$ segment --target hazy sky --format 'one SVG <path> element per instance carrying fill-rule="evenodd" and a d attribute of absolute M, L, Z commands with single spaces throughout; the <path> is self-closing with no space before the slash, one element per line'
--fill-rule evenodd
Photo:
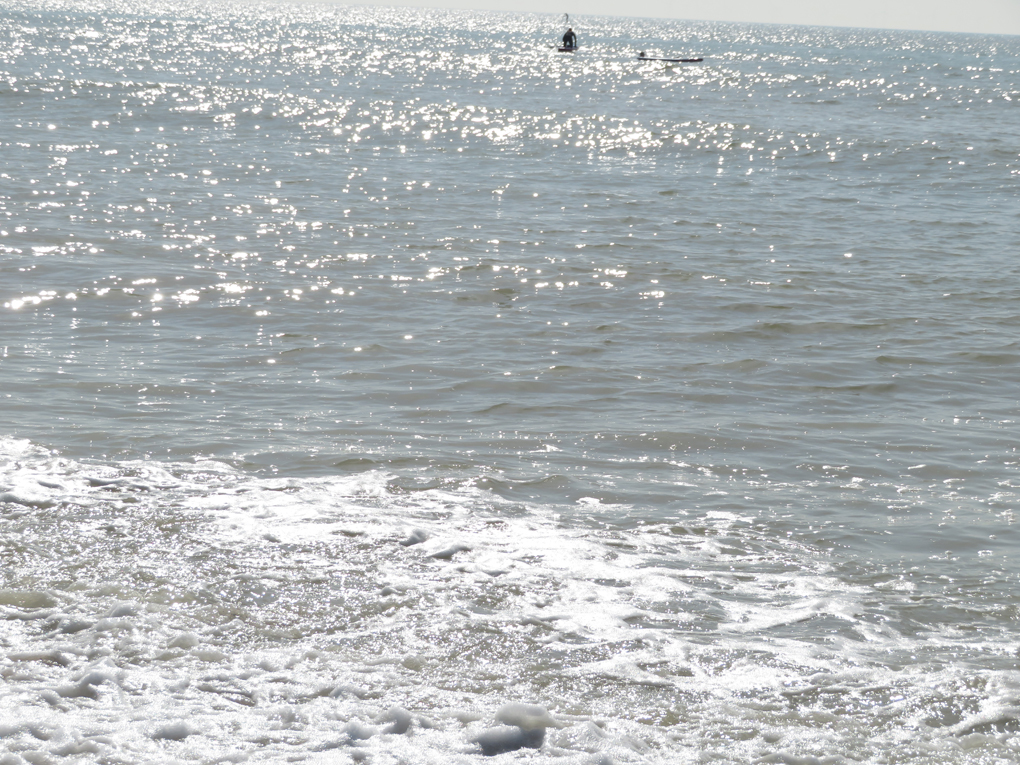
<path fill-rule="evenodd" d="M 361 4 L 477 9 L 513 11 L 564 12 L 581 21 L 585 15 L 608 15 L 834 26 L 840 26 L 1007 34 L 1020 35 L 1020 0 L 855 0 L 851 2 L 825 2 L 821 0 L 713 0 L 706 2 L 691 0 L 557 0 L 554 4 L 547 0 L 366 0 L 361 0 Z"/>

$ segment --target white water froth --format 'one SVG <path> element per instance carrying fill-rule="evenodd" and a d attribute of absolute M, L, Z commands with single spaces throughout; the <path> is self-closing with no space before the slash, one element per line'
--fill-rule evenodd
<path fill-rule="evenodd" d="M 776 544 L 743 518 L 721 513 L 693 535 L 656 523 L 629 529 L 562 525 L 557 508 L 511 504 L 469 484 L 448 490 L 400 491 L 384 472 L 320 479 L 261 478 L 209 460 L 159 465 L 144 461 L 84 464 L 9 438 L 0 446 L 0 506 L 6 562 L 0 601 L 4 719 L 0 739 L 10 762 L 254 762 L 287 759 L 304 762 L 471 762 L 492 757 L 521 757 L 567 763 L 697 762 L 708 756 L 727 762 L 845 762 L 899 749 L 904 761 L 960 762 L 1017 750 L 1019 673 L 1010 669 L 1019 641 L 930 625 L 909 635 L 912 590 L 847 583 L 820 551 Z M 400 544 L 418 532 L 418 544 Z"/>

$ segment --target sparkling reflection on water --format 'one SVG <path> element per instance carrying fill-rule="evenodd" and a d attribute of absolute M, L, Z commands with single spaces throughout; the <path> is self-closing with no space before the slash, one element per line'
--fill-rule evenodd
<path fill-rule="evenodd" d="M 387 747 L 418 761 L 448 761 L 503 701 L 539 700 L 565 723 L 539 756 L 665 762 L 682 758 L 835 757 L 944 762 L 1016 751 L 1015 670 L 1016 305 L 1017 53 L 1013 38 L 594 19 L 579 23 L 583 49 L 570 57 L 552 52 L 560 17 L 309 5 L 136 5 L 12 4 L 0 17 L 6 44 L 0 50 L 0 396 L 12 438 L 3 442 L 0 493 L 11 565 L 4 583 L 11 649 L 71 651 L 18 679 L 15 693 L 85 717 L 106 703 L 103 753 L 176 740 L 177 700 L 201 718 L 176 751 L 184 760 L 232 743 L 215 730 L 229 718 L 254 750 L 382 756 Z M 357 733 L 395 704 L 439 721 L 412 744 Z M 706 57 L 700 66 L 636 61 L 637 50 Z M 153 691 L 118 706 L 103 688 L 139 689 L 151 680 Z M 259 745 L 264 712 L 287 734 Z M 87 733 L 74 729 L 45 739 L 48 753 Z M 381 654 L 393 672 L 361 683 Z M 132 713 L 171 727 L 141 732 Z M 38 749 L 15 724 L 18 752 Z M 426 541 L 402 547 L 414 527 Z"/>

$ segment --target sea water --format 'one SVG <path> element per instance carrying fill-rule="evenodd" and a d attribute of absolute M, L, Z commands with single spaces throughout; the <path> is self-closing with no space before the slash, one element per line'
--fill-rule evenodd
<path fill-rule="evenodd" d="M 582 49 L 558 55 L 563 17 L 299 4 L 10 1 L 0 13 L 0 763 L 300 762 L 315 763 L 1008 763 L 1020 759 L 1020 536 L 1017 532 L 1020 395 L 1020 38 L 584 17 L 571 18 Z M 705 58 L 697 65 L 639 61 L 638 54 Z"/>

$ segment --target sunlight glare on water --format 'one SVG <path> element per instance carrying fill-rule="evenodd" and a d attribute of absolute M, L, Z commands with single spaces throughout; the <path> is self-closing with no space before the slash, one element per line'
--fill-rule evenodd
<path fill-rule="evenodd" d="M 314 4 L 66 2 L 9 2 L 0 14 L 0 458 L 2 762 L 560 762 L 572 765 L 720 762 L 1007 763 L 1020 754 L 1017 655 L 1017 313 L 1018 47 L 1017 38 L 576 16 L 581 50 L 557 54 L 562 16 Z M 637 60 L 639 55 L 704 58 L 689 65 Z"/>

